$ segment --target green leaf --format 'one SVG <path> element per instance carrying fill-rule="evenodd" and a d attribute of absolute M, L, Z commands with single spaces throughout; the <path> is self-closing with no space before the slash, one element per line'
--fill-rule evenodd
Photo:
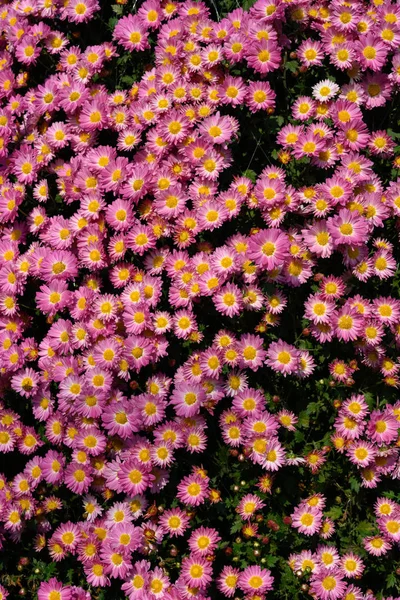
<path fill-rule="evenodd" d="M 266 558 L 266 565 L 271 568 L 275 566 L 279 559 L 279 557 L 270 555 L 269 554 Z"/>
<path fill-rule="evenodd" d="M 396 132 L 395 132 L 390 128 L 388 128 L 387 131 L 388 135 L 395 139 L 400 139 L 400 133 Z"/>
<path fill-rule="evenodd" d="M 111 7 L 113 11 L 116 15 L 122 15 L 124 9 L 122 5 L 115 4 L 111 6 Z"/>
<path fill-rule="evenodd" d="M 126 85 L 129 86 L 130 86 L 135 82 L 135 78 L 131 76 L 127 75 L 125 75 L 121 78 L 121 82 Z"/>
<path fill-rule="evenodd" d="M 108 26 L 110 30 L 114 30 L 115 27 L 118 22 L 119 19 L 116 17 L 111 17 L 108 22 Z"/>
<path fill-rule="evenodd" d="M 366 521 L 362 521 L 358 524 L 357 529 L 358 533 L 363 537 L 365 537 L 372 534 L 374 530 L 373 526 L 370 522 Z"/>
<path fill-rule="evenodd" d="M 339 506 L 333 506 L 330 510 L 326 512 L 326 515 L 333 520 L 337 520 L 338 519 L 342 516 L 343 512 L 341 507 Z"/>
<path fill-rule="evenodd" d="M 232 534 L 239 533 L 237 532 L 241 531 L 243 525 L 241 521 L 235 521 L 231 527 L 230 532 Z"/>
<path fill-rule="evenodd" d="M 360 489 L 360 484 L 358 480 L 354 477 L 350 477 L 349 481 L 350 483 L 350 488 L 357 493 Z"/>
<path fill-rule="evenodd" d="M 248 178 L 254 183 L 256 182 L 257 176 L 256 172 L 250 169 L 246 169 L 242 174 L 243 177 L 247 177 Z"/>
<path fill-rule="evenodd" d="M 285 63 L 285 69 L 289 70 L 291 72 L 296 72 L 299 66 L 299 65 L 298 61 L 293 60 Z"/>
<path fill-rule="evenodd" d="M 388 588 L 391 588 L 396 587 L 397 589 L 397 579 L 395 574 L 394 573 L 390 573 L 387 577 L 386 580 L 386 584 Z"/>

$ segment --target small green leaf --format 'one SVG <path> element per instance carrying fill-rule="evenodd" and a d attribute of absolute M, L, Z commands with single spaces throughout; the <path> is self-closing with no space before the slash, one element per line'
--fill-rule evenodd
<path fill-rule="evenodd" d="M 114 4 L 111 7 L 113 11 L 116 15 L 122 15 L 124 10 L 122 5 Z"/>

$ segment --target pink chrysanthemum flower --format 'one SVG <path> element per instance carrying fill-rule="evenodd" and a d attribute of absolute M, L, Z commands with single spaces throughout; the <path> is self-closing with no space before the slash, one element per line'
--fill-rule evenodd
<path fill-rule="evenodd" d="M 248 255 L 251 260 L 265 269 L 271 270 L 283 262 L 287 257 L 289 243 L 286 235 L 285 234 L 275 230 L 265 230 L 258 233 L 250 238 Z"/>
<path fill-rule="evenodd" d="M 346 244 L 353 246 L 357 246 L 363 244 L 368 234 L 368 225 L 365 219 L 359 216 L 358 213 L 352 212 L 346 209 L 341 209 L 336 217 L 330 217 L 327 222 L 328 232 L 332 235 L 335 245 Z"/>
<path fill-rule="evenodd" d="M 266 505 L 262 501 L 257 495 L 251 494 L 246 494 L 241 500 L 238 506 L 237 506 L 236 510 L 244 520 L 250 520 L 256 511 L 261 509 Z"/>
<path fill-rule="evenodd" d="M 374 506 L 375 513 L 377 517 L 390 516 L 394 515 L 397 511 L 398 507 L 397 503 L 390 499 L 385 497 L 381 497 L 377 499 L 377 500 Z"/>
<path fill-rule="evenodd" d="M 363 543 L 365 550 L 370 554 L 374 556 L 381 556 L 387 553 L 390 549 L 392 544 L 386 539 L 382 536 L 376 536 L 368 537 L 364 538 Z"/>
<path fill-rule="evenodd" d="M 211 564 L 203 558 L 198 555 L 194 555 L 189 557 L 184 558 L 182 562 L 182 567 L 181 574 L 183 579 L 192 587 L 202 589 L 206 588 L 209 583 L 211 582 L 212 568 Z"/>
<path fill-rule="evenodd" d="M 188 542 L 190 550 L 195 554 L 205 555 L 210 554 L 214 551 L 218 544 L 221 539 L 216 530 L 202 526 L 192 532 Z"/>
<path fill-rule="evenodd" d="M 240 573 L 238 580 L 238 586 L 244 593 L 248 594 L 252 593 L 263 594 L 273 588 L 273 578 L 270 571 L 262 568 L 256 565 L 244 568 L 244 571 Z"/>
<path fill-rule="evenodd" d="M 298 352 L 296 348 L 282 341 L 272 342 L 268 348 L 266 364 L 274 370 L 281 373 L 285 376 L 296 371 L 298 368 Z"/>
<path fill-rule="evenodd" d="M 240 573 L 239 569 L 229 566 L 225 566 L 218 577 L 217 582 L 218 589 L 228 598 L 232 597 L 235 593 Z"/>
<path fill-rule="evenodd" d="M 363 572 L 365 567 L 363 562 L 361 558 L 357 555 L 351 552 L 344 554 L 341 558 L 341 567 L 345 573 L 346 577 L 356 577 L 360 576 Z"/>
<path fill-rule="evenodd" d="M 182 502 L 191 506 L 196 506 L 203 503 L 206 497 L 208 489 L 208 483 L 198 475 L 192 475 L 184 478 L 177 487 L 178 492 L 176 497 L 182 501 Z"/>
<path fill-rule="evenodd" d="M 385 63 L 388 49 L 384 43 L 372 34 L 368 34 L 362 37 L 358 43 L 356 43 L 356 48 L 358 52 L 358 59 L 362 67 L 376 71 L 380 71 Z"/>
<path fill-rule="evenodd" d="M 243 335 L 238 343 L 237 349 L 240 357 L 240 364 L 241 368 L 248 367 L 254 371 L 261 367 L 266 357 L 266 353 L 263 349 L 263 342 L 261 337 L 256 335 L 246 334 L 248 335 Z"/>
<path fill-rule="evenodd" d="M 368 433 L 371 440 L 379 445 L 388 444 L 397 438 L 398 422 L 391 414 L 376 410 L 371 413 L 369 422 L 367 428 Z"/>
<path fill-rule="evenodd" d="M 183 535 L 189 524 L 189 519 L 186 514 L 181 509 L 177 508 L 165 511 L 160 518 L 159 523 L 166 533 L 172 536 L 179 536 Z"/>
<path fill-rule="evenodd" d="M 329 570 L 323 569 L 314 576 L 310 588 L 317 596 L 323 600 L 335 600 L 343 596 L 343 594 L 346 588 L 346 584 L 343 580 L 342 572 L 338 569 Z"/>
<path fill-rule="evenodd" d="M 38 590 L 38 600 L 55 600 L 57 597 L 57 600 L 71 600 L 71 593 L 70 588 L 65 586 L 55 578 L 51 578 L 48 582 L 42 582 Z"/>
<path fill-rule="evenodd" d="M 312 535 L 318 531 L 321 525 L 322 519 L 322 515 L 320 509 L 301 505 L 297 507 L 291 516 L 292 518 L 292 527 L 296 528 L 302 533 L 306 535 Z"/>
<path fill-rule="evenodd" d="M 343 308 L 335 314 L 332 319 L 332 325 L 334 326 L 336 335 L 339 340 L 347 341 L 354 340 L 360 335 L 363 320 L 355 309 L 347 309 Z"/>

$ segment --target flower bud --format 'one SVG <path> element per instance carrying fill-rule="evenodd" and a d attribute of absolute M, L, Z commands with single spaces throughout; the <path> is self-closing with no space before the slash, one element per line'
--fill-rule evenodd
<path fill-rule="evenodd" d="M 270 541 L 268 536 L 265 536 L 261 538 L 262 545 L 263 544 L 268 544 L 269 542 Z"/>

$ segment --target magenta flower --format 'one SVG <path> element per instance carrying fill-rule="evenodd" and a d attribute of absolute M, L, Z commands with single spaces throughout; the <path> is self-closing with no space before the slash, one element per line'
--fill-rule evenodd
<path fill-rule="evenodd" d="M 266 364 L 274 370 L 281 373 L 285 376 L 293 372 L 298 369 L 298 362 L 299 358 L 298 351 L 292 346 L 282 341 L 271 343 L 268 349 Z"/>
<path fill-rule="evenodd" d="M 191 556 L 183 559 L 182 568 L 182 578 L 186 581 L 189 586 L 201 589 L 205 589 L 211 580 L 212 568 L 210 563 L 200 556 L 196 555 Z"/>
<path fill-rule="evenodd" d="M 204 502 L 208 488 L 208 483 L 198 475 L 192 475 L 184 478 L 177 487 L 178 491 L 177 496 L 182 502 L 191 506 L 196 506 Z"/>
<path fill-rule="evenodd" d="M 70 587 L 65 586 L 61 583 L 55 578 L 51 578 L 48 582 L 41 582 L 38 592 L 38 600 L 55 600 L 57 597 L 57 600 L 71 600 L 72 597 Z"/>
<path fill-rule="evenodd" d="M 343 580 L 343 573 L 338 569 L 323 569 L 314 576 L 311 584 L 311 588 L 315 594 L 323 600 L 337 599 L 342 596 L 346 587 L 346 584 Z"/>
<path fill-rule="evenodd" d="M 327 227 L 336 245 L 343 244 L 347 244 L 353 246 L 357 246 L 362 244 L 365 237 L 368 233 L 368 226 L 365 220 L 353 212 L 344 209 L 339 211 L 338 215 L 335 217 L 330 217 L 327 222 Z"/>
<path fill-rule="evenodd" d="M 276 230 L 264 230 L 251 237 L 249 244 L 249 258 L 257 264 L 257 263 L 263 268 L 270 270 L 283 263 L 288 256 L 288 241 L 286 235 Z"/>
<path fill-rule="evenodd" d="M 292 526 L 297 529 L 302 533 L 309 536 L 315 534 L 319 529 L 321 525 L 322 520 L 322 516 L 321 512 L 318 508 L 310 507 L 306 505 L 301 505 L 296 508 L 293 514 L 291 515 L 292 519 Z"/>
<path fill-rule="evenodd" d="M 240 574 L 238 580 L 238 586 L 244 593 L 257 593 L 262 594 L 273 589 L 273 583 L 274 579 L 271 575 L 271 572 L 256 565 L 245 568 Z"/>

